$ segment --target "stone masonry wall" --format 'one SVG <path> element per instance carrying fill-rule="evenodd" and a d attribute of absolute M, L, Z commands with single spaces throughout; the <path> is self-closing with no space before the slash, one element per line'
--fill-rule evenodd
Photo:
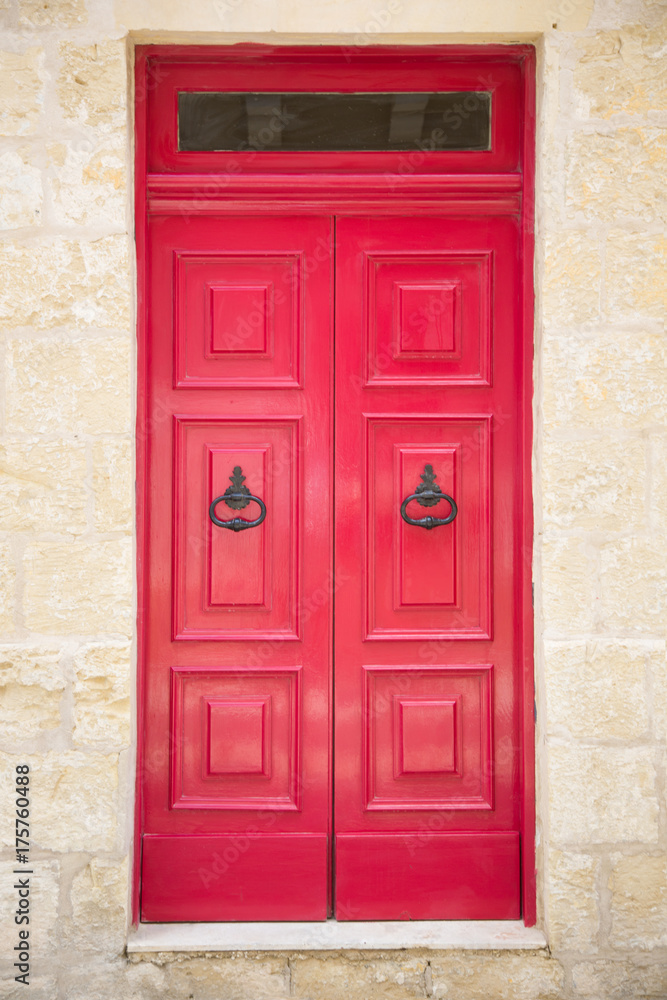
<path fill-rule="evenodd" d="M 318 32 L 311 3 L 226 0 L 196 5 L 197 36 L 188 36 L 192 3 L 91 0 L 0 0 L 0 419 L 0 816 L 1 908 L 0 997 L 28 996 L 33 1000 L 228 1000 L 446 997 L 452 1000 L 617 1000 L 667 997 L 667 814 L 666 803 L 667 389 L 665 319 L 667 300 L 667 0 L 553 0 L 553 10 L 534 0 L 518 7 L 476 0 L 465 27 L 479 41 L 535 39 L 540 57 L 537 202 L 536 447 L 536 630 L 539 912 L 550 946 L 543 952 L 430 952 L 125 956 L 133 811 L 134 568 L 133 519 L 134 295 L 131 186 L 130 29 L 163 40 L 221 41 L 228 26 L 244 39 L 280 26 L 283 32 Z M 462 28 L 447 4 L 398 5 L 388 23 L 381 2 L 352 0 L 320 9 L 334 40 L 444 42 Z M 29 991 L 14 981 L 12 782 L 16 763 L 31 764 L 33 861 L 32 975 Z M 374 19 L 385 28 L 384 36 L 365 29 Z M 488 34 L 485 8 L 500 35 Z"/>

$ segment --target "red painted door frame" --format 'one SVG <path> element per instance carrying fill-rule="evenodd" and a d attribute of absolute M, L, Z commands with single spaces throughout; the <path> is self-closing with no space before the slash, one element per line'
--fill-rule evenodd
<path fill-rule="evenodd" d="M 532 613 L 531 586 L 532 515 L 530 484 L 532 433 L 531 407 L 532 391 L 534 116 L 534 52 L 531 47 L 381 47 L 350 51 L 339 47 L 298 48 L 253 46 L 221 48 L 147 46 L 136 49 L 136 228 L 138 271 L 138 404 L 137 427 L 138 601 L 138 749 L 133 916 L 138 921 L 141 838 L 145 813 L 144 784 L 165 762 L 154 753 L 146 757 L 144 743 L 146 675 L 144 634 L 148 568 L 146 553 L 149 542 L 147 443 L 162 415 L 151 406 L 147 389 L 150 358 L 147 348 L 147 223 L 150 216 L 205 216 L 298 214 L 364 216 L 496 216 L 516 219 L 520 233 L 521 279 L 517 311 L 523 326 L 523 353 L 517 369 L 517 412 L 521 432 L 516 441 L 516 468 L 521 477 L 514 511 L 521 529 L 513 544 L 518 567 L 514 621 L 517 649 L 516 674 L 519 691 L 516 730 L 520 743 L 517 758 L 521 791 L 517 811 L 521 843 L 521 891 L 523 920 L 531 926 L 536 920 L 534 857 L 534 759 Z M 348 90 L 491 89 L 496 97 L 492 149 L 487 153 L 288 154 L 181 154 L 175 147 L 175 94 L 178 89 L 304 90 L 333 89 L 342 66 L 349 67 Z M 442 83 L 433 87 L 434 69 Z"/>

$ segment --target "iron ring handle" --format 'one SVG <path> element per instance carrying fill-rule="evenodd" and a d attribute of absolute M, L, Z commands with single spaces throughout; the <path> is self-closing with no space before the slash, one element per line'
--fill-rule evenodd
<path fill-rule="evenodd" d="M 264 503 L 260 498 L 248 493 L 228 493 L 220 496 L 213 500 L 209 507 L 209 516 L 212 522 L 217 526 L 238 532 L 250 528 L 256 527 L 262 523 L 266 516 L 266 507 Z M 217 504 L 224 500 L 252 500 L 258 503 L 261 511 L 259 517 L 251 521 L 238 517 L 225 521 L 218 519 L 215 514 L 215 508 Z"/>
<path fill-rule="evenodd" d="M 450 512 L 446 518 L 438 518 L 430 516 L 418 519 L 414 519 L 407 515 L 406 510 L 407 504 L 411 501 L 417 499 L 423 500 L 428 494 L 422 493 L 413 493 L 403 500 L 400 510 L 401 517 L 408 524 L 423 527 L 430 531 L 433 527 L 450 524 L 456 517 L 458 512 L 458 508 L 456 503 L 452 497 L 444 493 L 435 493 L 431 495 L 439 501 L 441 499 L 448 501 L 451 507 Z"/>

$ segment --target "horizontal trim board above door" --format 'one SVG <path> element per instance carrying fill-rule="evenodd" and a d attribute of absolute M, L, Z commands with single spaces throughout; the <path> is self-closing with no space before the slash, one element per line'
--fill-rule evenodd
<path fill-rule="evenodd" d="M 341 175 L 323 173 L 295 174 L 273 173 L 251 174 L 187 174 L 175 175 L 149 174 L 147 178 L 148 211 L 152 214 L 180 214 L 187 211 L 202 214 L 228 213 L 240 210 L 252 211 L 254 206 L 262 214 L 288 211 L 366 213 L 390 214 L 398 209 L 414 211 L 433 211 L 459 209 L 464 213 L 514 214 L 521 209 L 522 174 L 513 172 L 470 175 L 452 174 L 414 175 L 407 170 L 403 173 L 388 172 Z"/>

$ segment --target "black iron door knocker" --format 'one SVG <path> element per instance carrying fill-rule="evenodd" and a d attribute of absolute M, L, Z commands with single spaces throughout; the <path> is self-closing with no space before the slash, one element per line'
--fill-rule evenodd
<path fill-rule="evenodd" d="M 249 488 L 244 485 L 245 478 L 239 465 L 233 468 L 233 475 L 229 477 L 232 484 L 223 494 L 212 501 L 209 507 L 209 516 L 212 522 L 217 526 L 237 532 L 258 526 L 263 522 L 266 516 L 266 506 L 260 498 L 251 494 Z M 235 510 L 244 509 L 252 500 L 260 506 L 260 516 L 251 521 L 238 517 L 225 521 L 218 519 L 215 514 L 215 507 L 223 500 L 227 506 Z"/>
<path fill-rule="evenodd" d="M 421 476 L 422 482 L 416 489 L 414 493 L 405 498 L 401 504 L 400 513 L 403 520 L 410 525 L 423 527 L 429 530 L 436 526 L 447 525 L 454 520 L 458 512 L 457 504 L 452 497 L 444 493 L 435 482 L 436 476 L 433 471 L 433 466 L 427 463 Z M 407 504 L 414 499 L 423 507 L 433 507 L 442 500 L 448 501 L 451 508 L 449 514 L 444 518 L 438 518 L 430 515 L 419 519 L 412 519 L 406 512 Z"/>

